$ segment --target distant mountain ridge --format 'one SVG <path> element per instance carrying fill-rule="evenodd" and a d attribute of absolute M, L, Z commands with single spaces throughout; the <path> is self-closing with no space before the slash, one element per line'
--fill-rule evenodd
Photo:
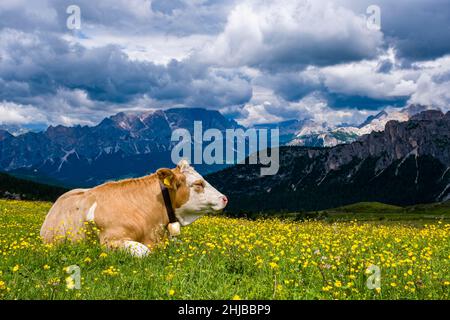
<path fill-rule="evenodd" d="M 280 134 L 283 138 L 279 143 L 294 146 L 325 147 L 331 147 L 340 144 L 355 142 L 361 136 L 376 131 L 383 131 L 386 124 L 389 120 L 407 121 L 411 116 L 432 108 L 421 105 L 410 105 L 402 109 L 393 108 L 380 111 L 379 113 L 368 117 L 364 122 L 359 125 L 348 125 L 342 124 L 337 126 L 333 126 L 326 123 L 319 123 L 311 119 L 286 121 L 275 124 L 258 125 L 259 128 L 269 127 L 273 127 L 277 126 L 280 130 Z"/>
<path fill-rule="evenodd" d="M 15 136 L 16 136 L 29 132 L 37 132 L 44 131 L 47 127 L 46 125 L 42 123 L 30 124 L 4 124 L 0 123 L 0 131 L 6 131 L 11 134 Z"/>
<path fill-rule="evenodd" d="M 152 172 L 158 168 L 173 165 L 170 156 L 174 143 L 170 141 L 173 129 L 184 128 L 192 133 L 194 121 L 202 121 L 203 130 L 213 128 L 221 130 L 243 128 L 236 121 L 228 119 L 217 111 L 198 108 L 177 108 L 173 109 L 139 112 L 120 113 L 104 119 L 96 126 L 80 126 L 68 127 L 60 125 L 48 127 L 45 131 L 37 132 L 31 131 L 21 134 L 17 134 L 20 130 L 13 135 L 7 131 L 0 129 L 0 169 L 14 175 L 41 182 L 51 182 L 69 187 L 92 186 L 110 180 L 140 176 Z M 359 127 L 344 126 L 333 128 L 324 123 L 320 124 L 309 119 L 284 121 L 279 123 L 256 125 L 255 128 L 280 129 L 280 145 L 329 146 L 356 141 L 364 134 L 382 128 L 389 119 L 406 120 L 414 113 L 426 107 L 420 106 L 411 106 L 402 110 L 383 111 L 369 119 Z M 204 174 L 223 169 L 226 165 L 196 165 L 197 169 Z"/>
<path fill-rule="evenodd" d="M 56 180 L 67 186 L 92 186 L 108 180 L 143 175 L 153 171 L 160 167 L 171 165 L 170 152 L 173 145 L 171 141 L 172 130 L 178 128 L 184 128 L 192 132 L 194 120 L 202 121 L 203 129 L 215 128 L 223 131 L 229 128 L 242 128 L 233 120 L 229 120 L 217 111 L 191 108 L 189 109 L 172 109 L 141 113 L 119 114 L 106 118 L 97 125 L 92 127 L 86 126 L 67 127 L 63 126 L 50 126 L 45 132 L 29 132 L 16 136 L 11 135 L 5 131 L 0 131 L 0 169 L 16 175 L 31 177 L 45 181 L 49 178 Z M 214 166 L 200 166 L 200 170 L 207 172 L 214 169 Z"/>
<path fill-rule="evenodd" d="M 254 211 L 302 211 L 321 210 L 364 201 L 376 201 L 397 205 L 409 205 L 450 200 L 450 112 L 444 115 L 441 111 L 429 110 L 413 116 L 406 122 L 389 121 L 382 132 L 375 131 L 361 137 L 355 142 L 328 148 L 294 147 L 280 147 L 280 170 L 276 176 L 260 176 L 259 165 L 238 165 L 207 176 L 208 180 L 229 197 L 229 212 Z"/>

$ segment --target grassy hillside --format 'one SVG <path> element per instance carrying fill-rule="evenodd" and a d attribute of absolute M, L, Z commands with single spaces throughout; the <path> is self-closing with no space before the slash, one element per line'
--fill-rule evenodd
<path fill-rule="evenodd" d="M 411 206 L 403 207 L 397 206 L 376 202 L 362 202 L 349 205 L 327 210 L 321 212 L 338 213 L 351 213 L 355 214 L 378 213 L 382 214 L 401 213 L 406 213 L 429 214 L 450 214 L 450 201 L 441 203 L 423 204 Z"/>
<path fill-rule="evenodd" d="M 313 217 L 317 217 L 328 221 L 347 220 L 357 219 L 367 221 L 389 221 L 393 222 L 398 221 L 406 221 L 410 223 L 424 224 L 428 222 L 437 221 L 450 221 L 450 200 L 449 202 L 419 205 L 404 207 L 394 206 L 376 202 L 363 202 L 318 212 L 312 214 Z"/>
<path fill-rule="evenodd" d="M 93 239 L 77 245 L 48 246 L 42 244 L 39 238 L 39 229 L 51 204 L 43 202 L 0 201 L 0 299 L 246 299 L 450 299 L 450 224 L 440 221 L 427 226 L 413 226 L 401 223 L 394 224 L 354 222 L 329 223 L 322 221 L 297 222 L 274 219 L 253 221 L 220 217 L 205 217 L 188 227 L 182 228 L 182 234 L 175 240 L 165 242 L 144 259 L 133 258 L 124 252 L 106 250 Z M 369 266 L 379 266 L 381 274 L 381 286 L 367 287 L 373 278 L 372 271 L 367 271 Z M 70 272 L 79 266 L 81 285 L 79 290 L 74 288 L 75 282 Z"/>
<path fill-rule="evenodd" d="M 328 212 L 341 213 L 355 213 L 359 214 L 370 213 L 378 213 L 382 214 L 400 212 L 404 210 L 402 207 L 386 204 L 378 202 L 361 202 L 357 203 L 328 210 Z"/>
<path fill-rule="evenodd" d="M 446 201 L 448 202 L 440 203 L 426 204 L 407 207 L 405 208 L 404 212 L 409 213 L 429 214 L 433 214 L 437 215 L 441 214 L 445 215 L 450 214 L 450 201 Z"/>
<path fill-rule="evenodd" d="M 20 199 L 35 200 L 49 201 L 53 201 L 57 199 L 60 195 L 66 192 L 67 190 L 61 187 L 42 184 L 28 180 L 18 178 L 4 173 L 0 173 L 0 198 L 9 197 L 20 197 Z"/>

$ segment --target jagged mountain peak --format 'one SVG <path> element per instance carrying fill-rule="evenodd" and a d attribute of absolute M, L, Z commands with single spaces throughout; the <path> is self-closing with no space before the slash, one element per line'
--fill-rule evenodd
<path fill-rule="evenodd" d="M 375 131 L 362 137 L 353 143 L 343 144 L 328 148 L 294 147 L 280 147 L 279 173 L 272 176 L 259 176 L 259 166 L 246 165 L 236 166 L 208 176 L 208 180 L 226 194 L 230 200 L 229 211 L 234 212 L 286 211 L 320 210 L 363 201 L 376 201 L 399 205 L 405 205 L 450 200 L 450 112 L 445 115 L 438 111 L 424 111 L 413 119 L 403 122 L 392 120 L 387 123 L 383 132 Z"/>
<path fill-rule="evenodd" d="M 193 121 L 202 121 L 203 126 L 215 128 L 220 130 L 224 130 L 228 128 L 243 128 L 235 120 L 224 117 L 219 111 L 215 110 L 210 110 L 199 108 L 172 108 L 164 111 L 164 112 L 171 124 L 177 127 L 183 127 L 189 129 L 193 128 Z"/>
<path fill-rule="evenodd" d="M 355 141 L 360 137 L 375 131 L 379 132 L 383 131 L 387 123 L 392 120 L 403 122 L 408 120 L 414 115 L 424 111 L 432 109 L 431 107 L 418 104 L 412 104 L 401 109 L 397 108 L 388 108 L 368 117 L 365 121 L 360 124 L 343 124 L 331 125 L 325 122 L 318 122 L 313 119 L 291 120 L 276 123 L 272 123 L 254 126 L 260 128 L 273 128 L 278 127 L 282 136 L 284 133 L 284 139 L 280 143 L 292 146 L 301 146 L 328 147 L 348 143 Z"/>
<path fill-rule="evenodd" d="M 203 129 L 216 128 L 222 130 L 241 127 L 233 120 L 229 120 L 217 111 L 198 108 L 174 108 L 165 110 L 155 110 L 140 112 L 120 112 L 104 119 L 97 126 L 81 126 L 67 127 L 61 125 L 48 127 L 45 131 L 34 133 L 29 132 L 9 139 L 6 133 L 0 133 L 0 170 L 15 172 L 32 176 L 45 176 L 69 185 L 95 185 L 109 179 L 143 175 L 162 166 L 167 166 L 170 160 L 170 155 L 173 145 L 171 138 L 172 131 L 178 128 L 183 128 L 193 132 L 193 125 L 196 120 L 202 121 Z"/>
<path fill-rule="evenodd" d="M 368 125 L 373 122 L 372 121 L 383 118 L 388 116 L 388 113 L 384 110 L 381 111 L 375 115 L 372 115 L 367 118 L 364 122 L 357 126 L 360 129 L 367 125 Z"/>
<path fill-rule="evenodd" d="M 410 119 L 411 120 L 423 121 L 424 120 L 439 120 L 443 118 L 444 117 L 444 113 L 442 111 L 438 110 L 426 110 L 428 111 L 423 111 L 417 114 L 413 115 Z"/>
<path fill-rule="evenodd" d="M 98 126 L 113 126 L 119 129 L 132 132 L 137 132 L 143 129 L 147 129 L 158 121 L 164 121 L 168 122 L 171 128 L 185 127 L 186 129 L 190 129 L 193 125 L 193 121 L 201 121 L 208 127 L 215 125 L 220 129 L 224 129 L 230 127 L 241 127 L 234 120 L 225 118 L 219 111 L 200 108 L 172 108 L 164 110 L 154 110 L 142 112 L 120 112 L 103 120 Z"/>
<path fill-rule="evenodd" d="M 428 110 L 432 110 L 432 109 L 436 110 L 436 109 L 430 106 L 428 106 L 420 104 L 410 104 L 410 105 L 402 109 L 403 112 L 408 114 L 410 117 L 414 115 L 422 112 Z"/>
<path fill-rule="evenodd" d="M 114 127 L 121 130 L 130 131 L 138 131 L 146 126 L 142 122 L 138 114 L 132 113 L 120 112 L 103 120 L 98 126 L 101 127 Z"/>

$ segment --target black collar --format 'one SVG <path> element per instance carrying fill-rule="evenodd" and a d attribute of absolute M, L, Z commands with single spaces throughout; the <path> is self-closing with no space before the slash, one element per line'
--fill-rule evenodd
<path fill-rule="evenodd" d="M 169 223 L 173 223 L 178 222 L 178 220 L 175 215 L 175 214 L 170 197 L 168 188 L 160 181 L 159 181 L 165 205 L 169 220 Z"/>

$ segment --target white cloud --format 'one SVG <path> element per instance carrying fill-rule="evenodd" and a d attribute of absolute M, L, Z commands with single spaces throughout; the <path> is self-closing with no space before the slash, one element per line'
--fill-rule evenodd
<path fill-rule="evenodd" d="M 212 40 L 214 36 L 208 35 L 191 35 L 181 36 L 154 34 L 144 35 L 140 34 L 136 35 L 118 34 L 114 33 L 114 29 L 94 26 L 88 33 L 90 37 L 80 38 L 73 34 L 66 34 L 62 37 L 73 44 L 80 44 L 87 48 L 97 48 L 113 44 L 121 47 L 131 60 L 145 61 L 166 65 L 173 59 L 180 61 L 189 57 L 192 53 L 201 49 L 204 45 Z"/>
<path fill-rule="evenodd" d="M 426 74 L 421 75 L 417 82 L 417 89 L 411 97 L 408 102 L 412 104 L 420 104 L 434 107 L 439 108 L 444 111 L 450 111 L 450 81 L 439 82 L 435 82 L 431 76 L 425 73 Z"/>
<path fill-rule="evenodd" d="M 342 115 L 343 119 L 351 113 L 360 114 L 355 109 L 365 109 L 364 99 L 370 99 L 386 101 L 394 101 L 410 97 L 408 103 L 415 103 L 427 105 L 445 110 L 450 109 L 450 56 L 428 61 L 413 64 L 406 68 L 398 61 L 393 50 L 389 50 L 375 59 L 323 67 L 310 67 L 305 70 L 282 73 L 258 75 L 253 81 L 267 91 L 271 91 L 272 101 L 281 97 L 289 101 L 271 103 L 278 108 L 267 108 L 268 112 L 282 113 L 286 118 L 294 114 L 286 112 L 300 103 L 301 106 L 308 102 L 315 106 L 315 100 L 310 100 L 311 96 L 320 97 L 320 101 L 329 104 L 326 100 L 327 95 L 332 94 L 345 97 L 361 97 L 361 102 L 352 102 Z M 336 118 L 342 108 L 329 113 L 324 109 L 319 108 L 314 112 L 323 114 L 324 118 L 329 117 Z M 389 68 L 379 68 L 387 63 Z M 307 111 L 309 108 L 300 108 Z M 383 107 L 389 107 L 389 103 Z"/>
<path fill-rule="evenodd" d="M 212 64 L 218 64 L 231 67 L 246 65 L 251 66 L 257 66 L 265 69 L 302 67 L 309 64 L 326 65 L 376 56 L 379 47 L 384 40 L 381 32 L 368 29 L 364 18 L 345 8 L 324 0 L 307 0 L 293 1 L 283 0 L 274 2 L 247 1 L 236 6 L 229 15 L 227 24 L 222 34 L 199 54 L 199 59 L 203 59 Z"/>
<path fill-rule="evenodd" d="M 378 72 L 379 63 L 385 58 L 379 57 L 378 59 L 372 60 L 365 60 L 348 64 L 344 64 L 322 68 L 320 73 L 325 85 L 330 92 L 348 95 L 357 95 L 377 99 L 382 99 L 395 97 L 408 96 L 412 94 L 416 89 L 414 78 L 417 78 L 415 70 L 395 69 L 395 60 L 393 61 L 394 69 L 388 73 Z"/>
<path fill-rule="evenodd" d="M 269 102 L 261 104 L 246 104 L 243 108 L 241 112 L 243 118 L 237 119 L 237 122 L 243 126 L 248 127 L 257 124 L 271 123 L 283 121 L 283 117 L 279 117 L 269 112 L 265 109 L 270 106 Z"/>
<path fill-rule="evenodd" d="M 297 111 L 299 115 L 303 115 L 300 119 L 308 118 L 313 120 L 318 123 L 326 123 L 335 126 L 343 123 L 352 124 L 358 124 L 365 120 L 369 114 L 373 114 L 373 111 L 361 110 L 357 110 L 349 108 L 336 109 L 329 106 L 327 101 L 318 93 L 314 93 L 305 97 L 298 102 L 292 103 L 288 107 Z"/>
<path fill-rule="evenodd" d="M 89 98 L 87 93 L 83 90 L 78 89 L 72 90 L 61 88 L 56 91 L 56 93 L 33 98 L 32 100 L 33 104 L 38 105 L 40 110 L 46 114 L 46 123 L 54 125 L 62 124 L 63 125 L 70 125 L 70 126 L 78 124 L 83 125 L 93 125 L 116 110 L 114 105 L 103 102 L 94 101 Z"/>
<path fill-rule="evenodd" d="M 426 105 L 441 109 L 444 111 L 450 111 L 450 55 L 434 60 L 421 62 L 413 64 L 413 67 L 417 69 L 418 76 L 417 85 L 417 89 L 411 96 L 408 103 L 414 103 Z"/>
<path fill-rule="evenodd" d="M 27 105 L 22 105 L 10 102 L 4 101 L 0 103 L 0 124 L 4 125 L 7 124 L 25 124 L 42 122 L 46 121 L 45 117 L 40 110 L 34 107 Z"/>
<path fill-rule="evenodd" d="M 237 120 L 240 124 L 247 127 L 255 124 L 270 123 L 278 122 L 289 119 L 310 119 L 320 124 L 325 123 L 334 126 L 344 123 L 357 125 L 361 123 L 370 115 L 376 113 L 376 111 L 362 110 L 357 110 L 349 108 L 337 109 L 331 107 L 318 91 L 307 96 L 296 102 L 288 102 L 273 96 L 269 97 L 263 102 L 260 100 L 256 99 L 245 105 L 240 111 L 240 116 Z"/>

